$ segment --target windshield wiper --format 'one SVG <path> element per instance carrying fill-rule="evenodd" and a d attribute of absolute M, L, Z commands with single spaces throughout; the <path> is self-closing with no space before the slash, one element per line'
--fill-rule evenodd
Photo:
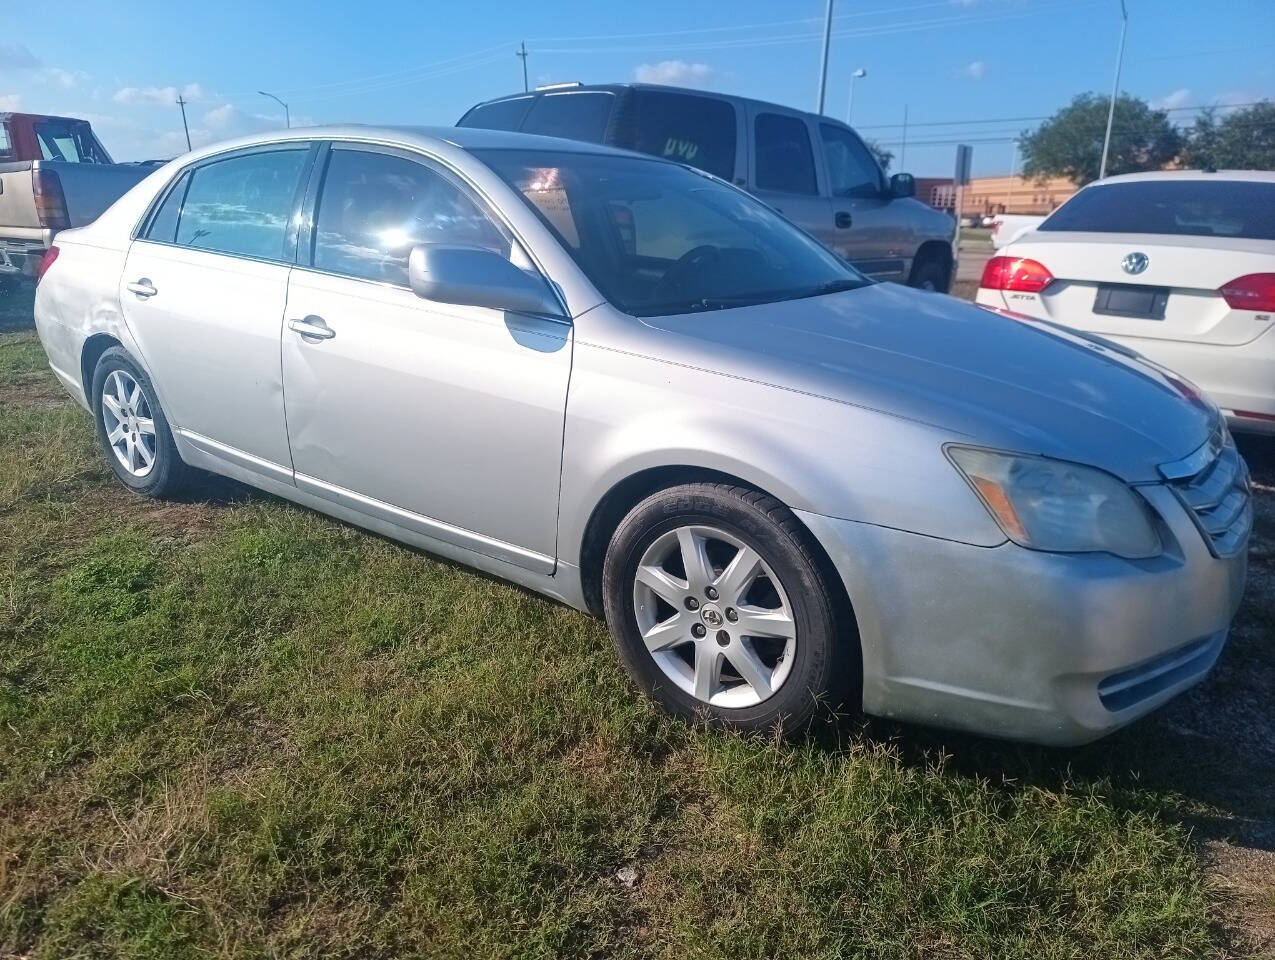
<path fill-rule="evenodd" d="M 818 296 L 862 288 L 872 282 L 860 279 L 840 278 L 817 286 L 802 296 Z"/>

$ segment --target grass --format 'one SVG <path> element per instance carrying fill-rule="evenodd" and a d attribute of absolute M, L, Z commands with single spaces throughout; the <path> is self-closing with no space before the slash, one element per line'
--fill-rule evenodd
<path fill-rule="evenodd" d="M 59 395 L 31 333 L 0 335 L 0 956 L 38 957 L 901 957 L 1206 957 L 1246 949 L 1234 932 L 1235 901 L 1201 864 L 1197 824 L 1269 814 L 1260 797 L 1215 790 L 1224 753 L 1169 731 L 1201 703 L 1082 751 L 1052 752 L 875 723 L 830 722 L 799 744 L 782 744 L 686 726 L 661 717 L 623 678 L 603 626 L 566 608 L 300 509 L 218 481 L 189 503 L 151 504 L 117 489 L 94 451 L 88 417 Z M 1252 638 L 1237 654 L 1270 669 L 1260 631 L 1273 606 L 1258 596 Z"/>

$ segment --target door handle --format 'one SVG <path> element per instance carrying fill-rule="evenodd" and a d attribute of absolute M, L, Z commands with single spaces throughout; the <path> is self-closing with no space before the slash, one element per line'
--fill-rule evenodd
<path fill-rule="evenodd" d="M 155 296 L 159 291 L 154 287 L 148 278 L 142 278 L 134 282 L 130 282 L 125 285 L 126 289 L 140 298 L 145 299 Z"/>
<path fill-rule="evenodd" d="M 310 315 L 302 319 L 293 319 L 288 321 L 288 327 L 308 341 L 314 341 L 332 339 L 336 334 L 320 316 Z"/>
<path fill-rule="evenodd" d="M 837 211 L 834 220 L 836 228 L 843 229 L 849 229 L 852 225 L 852 214 L 846 211 Z"/>

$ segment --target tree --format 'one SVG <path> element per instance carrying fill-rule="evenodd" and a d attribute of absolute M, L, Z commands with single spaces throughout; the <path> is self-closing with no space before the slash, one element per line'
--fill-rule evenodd
<path fill-rule="evenodd" d="M 1098 178 L 1109 104 L 1108 97 L 1086 92 L 1078 96 L 1033 131 L 1024 131 L 1021 146 L 1024 160 L 1023 175 L 1030 178 L 1065 176 L 1079 187 Z M 1108 175 L 1160 169 L 1178 155 L 1182 142 L 1181 136 L 1170 123 L 1165 112 L 1153 109 L 1141 99 L 1121 94 L 1116 101 L 1107 169 Z"/>
<path fill-rule="evenodd" d="M 1215 108 L 1203 111 L 1188 134 L 1182 160 L 1188 168 L 1201 169 L 1275 170 L 1275 103 L 1264 100 L 1249 107 L 1232 112 L 1219 119 Z"/>
<path fill-rule="evenodd" d="M 870 140 L 865 140 L 865 144 L 877 161 L 883 171 L 888 173 L 890 165 L 894 156 L 893 152 L 881 147 L 876 141 Z"/>

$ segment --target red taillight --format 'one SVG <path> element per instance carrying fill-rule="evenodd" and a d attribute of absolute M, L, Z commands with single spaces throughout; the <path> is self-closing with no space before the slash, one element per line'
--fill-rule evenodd
<path fill-rule="evenodd" d="M 980 284 L 983 288 L 1037 293 L 1045 289 L 1054 279 L 1051 273 L 1040 263 L 1030 259 L 1005 256 L 997 256 L 990 259 L 985 266 Z"/>
<path fill-rule="evenodd" d="M 60 252 L 58 246 L 51 246 L 45 253 L 35 272 L 35 280 L 37 285 L 58 257 Z"/>
<path fill-rule="evenodd" d="M 66 229 L 70 227 L 65 198 L 60 180 L 55 171 L 36 168 L 33 175 L 34 196 L 36 212 L 42 226 L 47 229 L 56 230 Z"/>
<path fill-rule="evenodd" d="M 1275 311 L 1275 274 L 1269 273 L 1243 275 L 1222 286 L 1218 291 L 1231 308 L 1258 311 Z"/>

